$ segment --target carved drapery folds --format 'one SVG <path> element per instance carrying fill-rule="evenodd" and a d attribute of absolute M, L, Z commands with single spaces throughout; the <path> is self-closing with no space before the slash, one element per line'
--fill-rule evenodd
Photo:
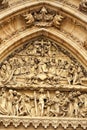
<path fill-rule="evenodd" d="M 40 124 L 46 129 L 50 124 L 56 129 L 60 124 L 66 129 L 70 125 L 76 129 L 80 124 L 83 129 L 87 129 L 87 74 L 86 70 L 82 66 L 79 61 L 76 60 L 66 49 L 62 48 L 63 44 L 65 48 L 63 41 L 63 37 L 60 37 L 60 35 L 67 37 L 66 43 L 70 42 L 67 40 L 71 39 L 71 41 L 81 44 L 81 48 L 84 50 L 87 50 L 87 42 L 85 34 L 87 30 L 87 28 L 78 18 L 71 15 L 66 11 L 63 10 L 63 6 L 60 7 L 60 5 L 68 5 L 67 7 L 76 9 L 80 8 L 81 12 L 87 12 L 86 0 L 82 1 L 79 7 L 79 2 L 77 6 L 75 3 L 67 0 L 62 0 L 56 1 L 55 7 L 50 4 L 45 3 L 38 5 L 33 8 L 33 2 L 32 4 L 27 1 L 32 6 L 28 6 L 23 11 L 20 7 L 21 12 L 16 12 L 13 7 L 18 1 L 14 0 L 15 2 L 10 3 L 9 7 L 14 9 L 12 16 L 2 20 L 1 25 L 1 30 L 4 30 L 0 34 L 3 35 L 0 39 L 0 45 L 3 49 L 5 45 L 10 45 L 9 39 L 15 37 L 14 39 L 22 33 L 26 36 L 27 32 L 36 29 L 36 31 L 41 29 L 41 38 L 34 39 L 28 42 L 22 46 L 6 58 L 0 65 L 0 123 L 3 122 L 3 125 L 6 127 L 11 123 L 16 127 L 22 123 L 24 127 L 28 127 L 31 123 L 36 129 Z M 46 30 L 46 29 L 50 30 L 54 30 L 55 34 L 58 32 L 59 42 L 61 38 L 61 44 L 56 43 L 42 36 L 51 34 L 44 31 L 42 34 L 42 30 Z M 0 9 L 3 9 L 8 6 L 8 2 L 6 3 L 7 0 L 1 0 L 0 5 Z M 79 36 L 74 33 L 74 30 L 79 34 L 77 30 L 80 30 L 78 26 L 82 29 L 80 33 L 84 35 L 83 39 L 79 39 L 80 35 Z M 25 1 L 24 0 L 20 0 L 19 4 Z M 67 30 L 72 27 L 71 24 L 73 24 L 73 29 Z M 15 48 L 17 42 L 15 42 L 13 47 Z M 79 52 L 75 50 L 71 52 L 75 54 L 74 51 Z M 69 44 L 65 45 L 70 48 Z M 22 40 L 22 41 L 26 41 L 26 38 Z M 77 13 L 78 11 L 82 15 L 78 9 Z M 50 38 L 54 36 L 51 35 Z M 81 59 L 81 64 L 83 61 Z M 28 34 L 32 37 L 32 35 Z M 78 58 L 79 60 L 82 58 Z M 72 42 L 68 43 L 71 44 Z"/>
<path fill-rule="evenodd" d="M 41 89 L 34 91 L 28 91 L 32 93 L 22 92 L 20 92 L 15 90 L 9 89 L 2 89 L 0 95 L 0 113 L 1 115 L 14 116 L 21 116 L 38 117 L 67 117 L 82 118 L 87 117 L 87 95 L 86 93 L 82 93 L 79 91 L 66 92 L 62 92 L 57 90 L 56 91 L 52 91 L 44 90 L 42 87 Z"/>
<path fill-rule="evenodd" d="M 29 26 L 34 25 L 40 27 L 47 27 L 54 26 L 58 28 L 59 29 L 64 18 L 62 15 L 58 14 L 55 14 L 57 13 L 50 11 L 52 12 L 48 11 L 45 7 L 42 7 L 39 11 L 31 12 L 27 12 L 24 14 L 23 15 L 23 16 L 25 19 L 27 26 Z"/>
<path fill-rule="evenodd" d="M 84 70 L 80 63 L 76 61 L 71 54 L 61 47 L 52 41 L 43 37 L 32 41 L 26 44 L 22 47 L 17 50 L 13 53 L 6 59 L 2 62 L 0 69 L 0 114 L 2 118 L 0 120 L 6 126 L 8 126 L 11 121 L 16 128 L 20 123 L 21 122 L 25 127 L 29 127 L 29 122 L 33 124 L 36 129 L 41 123 L 45 128 L 51 123 L 54 128 L 58 127 L 60 123 L 63 127 L 63 122 L 64 124 L 64 129 L 66 126 L 66 129 L 70 123 L 75 129 L 80 124 L 80 120 L 81 120 L 81 124 L 83 128 L 87 127 L 86 119 L 84 123 L 84 118 L 87 118 L 87 94 L 84 90 L 84 86 L 86 89 L 87 83 L 87 78 Z M 79 122 L 76 123 L 75 119 L 77 119 L 78 117 Z M 65 120 L 66 124 L 64 122 Z"/>
<path fill-rule="evenodd" d="M 44 117 L 42 116 L 61 117 L 86 117 L 87 115 L 87 104 L 86 106 L 87 95 L 86 93 L 82 93 L 78 91 L 78 87 L 84 87 L 87 83 L 87 79 L 83 70 L 81 66 L 81 65 L 72 58 L 68 52 L 48 39 L 42 38 L 31 42 L 30 44 L 28 43 L 20 49 L 16 51 L 6 60 L 1 64 L 0 73 L 0 84 L 1 90 L 0 99 L 1 97 L 0 113 L 1 115 L 16 116 L 39 116 Z M 71 88 L 75 90 L 70 92 Z M 26 90 L 28 90 L 28 93 L 26 93 Z M 67 91 L 65 90 L 67 87 Z M 23 92 L 20 91 L 23 90 Z"/>
<path fill-rule="evenodd" d="M 60 47 L 59 47 L 49 40 L 43 39 L 37 40 L 28 45 L 26 45 L 25 49 L 21 51 L 16 53 L 12 58 L 10 58 L 6 61 L 4 61 L 1 67 L 0 72 L 0 86 L 2 87 L 6 86 L 8 88 L 30 88 L 41 88 L 39 87 L 45 88 L 49 87 L 50 88 L 58 88 L 64 85 L 83 85 L 87 84 L 86 82 L 86 78 L 83 73 L 82 69 L 78 62 L 76 62 L 76 63 L 69 58 L 69 56 L 67 56 L 67 51 L 64 50 Z M 62 52 L 63 50 L 64 52 L 64 53 Z M 70 55 L 69 53 L 68 55 Z"/>

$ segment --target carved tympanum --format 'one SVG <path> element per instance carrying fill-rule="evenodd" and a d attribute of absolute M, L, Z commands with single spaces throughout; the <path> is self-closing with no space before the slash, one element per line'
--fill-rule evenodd
<path fill-rule="evenodd" d="M 54 26 L 58 28 L 60 28 L 62 22 L 64 18 L 64 17 L 59 14 L 57 14 L 53 12 L 48 11 L 45 7 L 42 7 L 39 11 L 33 12 L 28 12 L 24 14 L 23 15 L 23 16 L 25 19 L 27 26 L 30 26 L 34 24 L 35 26 L 42 27 L 47 27 Z"/>
<path fill-rule="evenodd" d="M 45 92 L 43 88 L 42 88 L 37 91 L 33 91 L 28 93 L 29 92 L 20 92 L 15 90 L 9 89 L 2 89 L 0 93 L 0 113 L 1 115 L 16 116 L 28 116 L 32 117 L 39 116 L 44 117 L 42 116 L 53 117 L 87 117 L 87 95 L 86 93 L 82 93 L 79 91 L 66 92 L 62 92 L 57 90 L 55 91 L 51 91 L 45 90 Z"/>
<path fill-rule="evenodd" d="M 71 58 L 70 54 L 59 46 L 57 45 L 53 42 L 49 40 L 44 38 L 41 38 L 36 40 L 26 44 L 26 45 L 16 51 L 1 64 L 0 73 L 0 85 L 1 89 L 0 98 L 0 113 L 1 115 L 16 116 L 31 116 L 29 117 L 39 116 L 44 117 L 42 116 L 55 117 L 87 117 L 87 96 L 86 92 L 82 92 L 75 90 L 84 86 L 81 85 L 87 85 L 87 79 L 83 70 L 81 66 L 78 62 L 74 61 L 76 59 L 71 59 Z M 74 91 L 70 91 L 70 88 L 74 88 Z M 67 91 L 66 89 L 65 87 L 67 87 Z"/>
<path fill-rule="evenodd" d="M 38 88 L 40 87 L 45 88 L 49 87 L 50 88 L 59 88 L 60 85 L 82 85 L 83 78 L 85 78 L 84 73 L 83 75 L 82 69 L 79 64 L 80 63 L 76 63 L 70 59 L 67 55 L 63 53 L 57 45 L 49 40 L 41 39 L 42 40 L 37 40 L 28 45 L 27 45 L 25 49 L 16 53 L 12 58 L 10 58 L 6 61 L 4 61 L 1 67 L 0 72 L 0 86 L 2 87 L 6 86 L 9 88 Z"/>
<path fill-rule="evenodd" d="M 87 12 L 87 0 L 82 0 L 79 6 L 79 9 L 84 12 Z"/>

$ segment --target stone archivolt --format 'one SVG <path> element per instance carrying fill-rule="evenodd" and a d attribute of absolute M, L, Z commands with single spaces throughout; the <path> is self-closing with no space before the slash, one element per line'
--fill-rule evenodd
<path fill-rule="evenodd" d="M 78 18 L 75 18 L 75 19 L 69 15 L 68 15 L 64 12 L 59 9 L 54 10 L 47 6 L 48 5 L 44 6 L 42 3 L 40 8 L 39 6 L 37 11 L 37 8 L 33 10 L 34 9 L 30 9 L 24 10 L 21 12 L 17 14 L 10 16 L 9 16 L 8 20 L 7 20 L 3 18 L 3 23 L 1 20 L 0 31 L 0 42 L 1 46 L 10 40 L 11 40 L 10 38 L 14 36 L 15 38 L 18 35 L 20 35 L 20 33 L 28 29 L 31 30 L 36 27 L 41 28 L 49 28 L 51 27 L 56 30 L 54 31 L 56 32 L 60 31 L 61 34 L 65 36 L 69 39 L 73 40 L 77 45 L 81 46 L 81 49 L 87 53 L 86 50 L 86 48 L 84 46 L 84 42 L 86 42 L 86 37 L 87 29 L 86 25 L 81 22 L 79 22 Z M 78 31 L 82 31 L 81 32 L 84 36 L 83 38 L 78 36 Z M 76 29 L 75 33 L 73 29 L 74 28 Z M 69 23 L 66 22 L 69 21 Z M 72 24 L 73 28 L 71 26 Z M 67 26 L 68 24 L 68 28 Z M 70 27 L 71 29 L 69 29 Z M 72 29 L 72 31 L 70 30 Z"/>
<path fill-rule="evenodd" d="M 74 3 L 70 1 L 64 0 L 59 0 L 54 2 L 58 5 L 52 6 L 53 2 L 49 1 L 51 4 L 47 4 L 48 1 L 44 1 L 45 5 L 41 3 L 39 5 L 35 6 L 33 11 L 33 2 L 26 2 L 32 5 L 28 8 L 8 16 L 0 20 L 1 25 L 0 26 L 0 48 L 1 52 L 0 53 L 3 61 L 0 65 L 0 121 L 7 127 L 11 122 L 16 127 L 22 123 L 24 127 L 28 127 L 31 122 L 36 129 L 40 124 L 46 128 L 51 124 L 56 129 L 60 124 L 66 129 L 70 124 L 75 130 L 80 124 L 83 129 L 87 129 L 87 73 L 86 71 L 79 61 L 80 57 L 78 61 L 66 49 L 71 47 L 68 45 L 73 43 L 71 50 L 76 49 L 72 53 L 78 50 L 77 46 L 74 46 L 74 42 L 81 47 L 81 55 L 84 51 L 85 59 L 87 59 L 86 55 L 87 45 L 87 35 L 86 37 L 87 30 L 87 26 L 85 26 L 87 21 L 83 16 L 80 11 L 86 13 L 86 0 L 81 2 L 80 7 Z M 17 37 L 24 33 L 26 38 L 25 32 L 33 30 L 33 29 L 37 31 L 41 29 L 41 38 L 38 38 L 35 40 L 30 41 L 25 44 L 17 50 L 16 49 L 17 44 L 13 42 Z M 68 43 L 71 38 L 71 42 L 68 44 L 64 43 L 63 38 L 61 43 L 56 44 L 56 43 L 43 37 L 51 34 L 44 31 L 42 31 L 46 29 L 50 31 L 54 31 L 55 35 L 59 34 L 57 38 L 60 38 L 60 34 L 67 37 Z M 68 11 L 68 14 L 62 8 L 62 4 L 67 5 L 75 9 L 78 9 L 81 18 L 77 16 L 75 12 L 75 19 Z M 11 42 L 15 44 L 11 46 L 16 51 L 9 55 L 9 57 L 3 55 L 7 53 L 3 53 L 7 50 L 2 49 L 6 47 L 10 48 L 10 42 L 12 36 L 15 36 Z M 14 3 L 10 5 L 10 1 L 6 4 L 13 7 Z M 79 37 L 81 32 L 84 37 Z M 1 1 L 1 7 L 5 7 Z M 20 1 L 16 1 L 12 3 L 22 2 Z M 25 40 L 26 43 L 29 39 Z M 80 32 L 78 35 L 78 29 Z M 55 37 L 52 34 L 51 37 Z M 33 1 L 37 3 L 39 2 Z M 57 41 L 56 39 L 53 40 Z M 5 59 L 3 58 L 8 57 Z M 8 5 L 8 11 L 9 7 Z M 23 39 L 22 38 L 21 43 Z M 66 46 L 63 45 L 66 44 Z M 64 46 L 64 48 L 61 47 Z"/>

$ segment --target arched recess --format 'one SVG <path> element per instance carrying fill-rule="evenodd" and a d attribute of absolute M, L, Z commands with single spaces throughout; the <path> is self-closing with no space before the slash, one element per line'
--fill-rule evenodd
<path fill-rule="evenodd" d="M 61 77 L 62 76 L 54 78 L 55 76 L 51 78 L 47 79 L 49 76 L 48 77 L 41 79 L 41 76 L 39 79 L 39 83 L 43 83 L 33 87 L 29 85 L 32 85 L 33 79 L 29 79 L 29 77 L 26 79 L 30 80 L 31 84 L 28 84 L 28 85 L 27 89 L 25 86 L 27 81 L 23 84 L 24 86 L 20 88 L 21 84 L 17 85 L 16 83 L 15 88 L 14 85 L 9 87 L 8 83 L 12 80 L 18 81 L 13 78 L 19 75 L 13 76 L 15 75 L 11 67 L 11 72 L 9 71 L 5 71 L 7 75 L 4 74 L 2 78 L 0 83 L 3 83 L 4 88 L 6 88 L 5 94 L 9 95 L 13 93 L 15 93 L 14 90 L 15 89 L 17 94 L 19 91 L 19 95 L 22 97 L 23 94 L 26 96 L 25 88 L 26 88 L 28 92 L 28 96 L 30 96 L 31 91 L 33 90 L 32 94 L 34 98 L 32 99 L 36 106 L 34 108 L 36 118 L 32 117 L 30 117 L 30 113 L 27 113 L 28 117 L 26 119 L 25 113 L 14 113 L 14 119 L 13 116 L 12 109 L 9 110 L 8 106 L 7 108 L 7 112 L 6 109 L 0 111 L 1 112 L 7 116 L 2 116 L 1 115 L 0 120 L 6 127 L 11 123 L 13 123 L 13 126 L 17 127 L 18 126 L 22 123 L 24 127 L 28 127 L 31 123 L 36 129 L 41 123 L 44 128 L 47 128 L 50 124 L 55 128 L 59 127 L 60 123 L 66 130 L 69 125 L 70 125 L 75 129 L 80 125 L 82 126 L 81 127 L 86 129 L 87 127 L 87 119 L 83 118 L 83 116 L 87 118 L 87 114 L 85 114 L 83 109 L 83 111 L 78 111 L 77 107 L 78 108 L 83 107 L 84 109 L 84 106 L 79 106 L 83 104 L 77 103 L 78 98 L 81 96 L 85 98 L 84 104 L 86 105 L 87 106 L 86 100 L 87 100 L 87 97 L 85 97 L 87 90 L 87 77 L 84 76 L 86 85 L 81 84 L 82 82 L 78 84 L 74 84 L 70 81 L 65 85 L 66 84 L 61 85 L 58 81 Z M 0 61 L 1 65 L 0 67 L 3 67 L 3 64 L 6 58 L 10 56 L 14 51 L 27 43 L 28 43 L 34 39 L 36 39 L 39 37 L 41 37 L 49 39 L 57 44 L 69 52 L 72 56 L 73 57 L 79 62 L 84 69 L 87 74 L 87 53 L 77 44 L 75 40 L 70 39 L 70 38 L 65 36 L 60 30 L 59 28 L 55 28 L 54 26 L 48 27 L 38 27 L 33 25 L 33 26 L 28 27 L 24 30 L 20 31 L 15 35 L 10 36 L 6 41 L 1 43 L 0 46 Z M 9 22 L 9 19 L 15 16 L 15 17 L 20 15 L 27 10 L 31 9 L 30 10 L 36 9 L 39 7 L 44 7 L 42 6 L 50 7 L 54 10 L 63 10 L 63 13 L 67 14 L 68 12 L 69 18 L 71 17 L 75 20 L 74 25 L 76 20 L 80 22 L 85 28 L 87 21 L 85 18 L 85 16 L 78 11 L 78 13 L 73 10 L 69 10 L 69 8 L 65 6 L 64 8 L 63 5 L 56 2 L 48 1 L 40 1 L 42 2 L 36 1 L 28 2 L 28 3 L 22 4 L 19 6 L 7 11 L 5 15 L 3 12 L 2 16 L 0 13 L 0 21 L 3 26 L 3 22 Z M 56 111 L 52 110 L 51 111 L 54 115 L 49 116 L 47 112 L 47 116 L 43 113 L 44 109 L 43 107 L 41 112 L 39 111 L 41 115 L 38 115 L 42 117 L 37 118 L 37 110 L 36 107 L 38 108 L 36 103 L 40 104 L 38 99 L 36 102 L 36 97 L 38 93 L 39 97 L 44 92 L 39 91 L 40 87 L 41 87 L 45 88 L 45 95 L 47 94 L 48 98 L 50 99 L 50 95 L 52 96 L 51 101 L 53 96 L 54 98 L 56 94 L 56 90 L 58 90 L 57 95 L 59 92 L 60 96 L 60 100 L 59 102 L 59 97 L 57 103 L 64 100 L 67 105 L 63 104 L 64 106 L 63 110 L 66 110 L 61 113 L 62 114 L 58 113 L 56 115 Z M 74 105 L 73 110 L 69 111 L 69 105 L 73 106 L 74 103 Z M 43 87 L 44 82 L 45 82 L 44 79 L 46 79 L 47 82 L 46 81 L 45 87 Z M 5 64 L 9 65 L 9 63 L 5 61 Z M 38 78 L 36 77 L 35 77 L 37 82 L 38 82 Z M 9 91 L 9 89 L 10 87 L 13 90 Z M 58 108 L 57 106 L 56 110 L 59 112 Z M 75 69 L 76 73 L 75 74 L 79 71 Z M 2 88 L 2 84 L 0 84 L 1 89 Z M 23 88 L 23 92 L 22 94 L 21 91 Z M 68 74 L 70 74 L 70 71 L 68 71 Z M 67 102 L 67 99 L 69 99 L 69 102 Z M 52 84 L 51 80 L 54 81 Z M 49 87 L 51 82 L 51 87 Z M 51 95 L 52 92 L 54 96 Z M 86 111 L 87 113 L 87 108 L 86 106 Z M 4 80 L 6 76 L 6 80 Z M 55 81 L 56 83 L 54 86 Z M 76 12 L 75 13 L 75 14 L 72 13 Z M 76 66 L 76 67 L 80 68 L 77 66 Z M 57 80 L 54 79 L 58 78 L 57 79 Z M 47 84 L 48 81 L 49 84 Z M 9 96 L 6 97 L 9 98 Z M 21 116 L 22 114 L 23 118 Z M 8 61 L 9 57 L 7 60 Z M 79 113 L 79 112 L 80 112 L 80 116 Z M 55 116 L 56 118 L 53 117 Z"/>
<path fill-rule="evenodd" d="M 24 13 L 22 12 L 29 10 L 27 9 L 31 10 L 34 9 L 38 9 L 38 7 L 45 6 L 50 7 L 55 10 L 58 11 L 58 10 L 62 11 L 71 16 L 72 16 L 77 19 L 82 23 L 85 24 L 86 27 L 87 19 L 85 17 L 87 16 L 85 15 L 78 10 L 74 10 L 74 9 L 65 5 L 64 7 L 64 3 L 60 3 L 56 1 L 54 3 L 54 0 L 52 1 L 47 0 L 43 1 L 44 0 L 38 1 L 34 0 L 36 1 L 28 1 L 24 3 L 21 2 L 20 4 L 13 7 L 8 8 L 5 13 L 4 9 L 2 12 L 1 10 L 0 19 L 1 22 L 0 23 L 3 21 L 7 20 L 12 17 L 19 14 Z"/>
<path fill-rule="evenodd" d="M 36 27 L 31 27 L 27 29 L 26 30 L 21 32 L 22 33 L 15 35 L 17 36 L 11 36 L 12 38 L 9 37 L 7 41 L 4 43 L 0 45 L 0 61 L 2 62 L 4 58 L 5 58 L 14 50 L 19 46 L 22 44 L 26 43 L 25 42 L 41 35 L 46 36 L 51 39 L 58 43 L 72 53 L 74 56 L 82 65 L 87 71 L 87 53 L 76 43 L 77 42 L 73 40 L 73 41 L 69 38 L 65 36 L 64 35 L 59 29 L 55 29 L 54 27 L 49 28 L 43 27 L 38 28 Z M 36 10 L 40 7 L 44 7 L 43 6 L 50 8 L 54 11 L 58 12 L 59 11 L 63 12 L 67 16 L 69 16 L 69 18 L 72 18 L 74 22 L 78 21 L 80 25 L 81 23 L 83 27 L 86 28 L 87 24 L 86 26 L 87 21 L 85 17 L 85 15 L 78 11 L 77 12 L 74 10 L 68 7 L 63 5 L 63 4 L 56 1 L 55 2 L 45 0 L 47 1 L 34 1 L 22 3 L 16 7 L 16 6 L 11 10 L 9 7 L 5 13 L 2 11 L 0 15 L 0 20 L 1 26 L 5 26 L 3 24 L 8 22 L 15 17 L 23 14 L 24 12 L 29 11 Z M 8 51 L 9 49 L 9 53 Z"/>

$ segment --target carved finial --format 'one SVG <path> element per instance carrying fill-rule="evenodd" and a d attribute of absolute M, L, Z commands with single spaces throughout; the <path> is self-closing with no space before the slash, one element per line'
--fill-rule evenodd
<path fill-rule="evenodd" d="M 25 17 L 26 23 L 29 27 L 30 26 L 33 24 L 36 26 L 41 27 L 47 27 L 54 26 L 59 29 L 62 21 L 63 21 L 64 17 L 62 15 L 58 14 L 56 14 L 56 13 L 52 11 L 50 13 L 49 9 L 48 9 L 43 6 L 39 11 L 31 12 L 27 12 L 24 14 L 23 15 L 24 19 Z"/>
<path fill-rule="evenodd" d="M 44 14 L 42 13 L 46 14 L 47 12 L 46 8 L 44 7 L 43 6 L 40 12 L 40 13 Z"/>

